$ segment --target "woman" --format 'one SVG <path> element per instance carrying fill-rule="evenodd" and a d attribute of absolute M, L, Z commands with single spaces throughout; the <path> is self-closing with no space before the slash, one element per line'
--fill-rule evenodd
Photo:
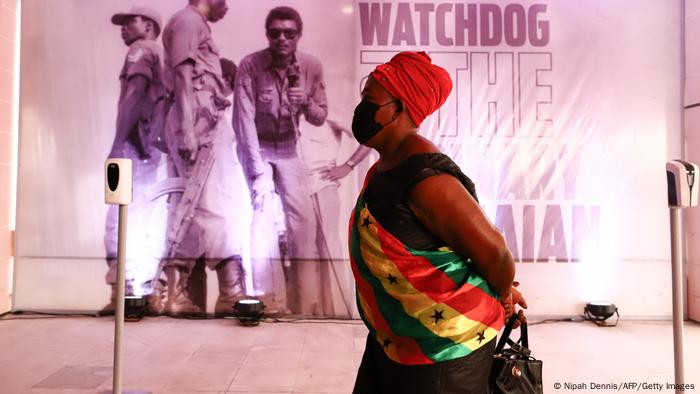
<path fill-rule="evenodd" d="M 378 150 L 381 159 L 370 168 L 350 221 L 350 251 L 360 313 L 370 332 L 353 393 L 367 394 L 374 393 L 485 393 L 497 335 L 517 303 L 526 309 L 527 303 L 516 289 L 514 261 L 500 232 L 491 224 L 478 205 L 474 185 L 455 163 L 428 140 L 416 132 L 423 120 L 442 105 L 453 87 L 449 74 L 434 64 L 425 52 L 402 52 L 372 72 L 362 92 L 362 100 L 355 110 L 352 127 L 357 142 Z M 518 325 L 525 318 L 521 310 Z"/>

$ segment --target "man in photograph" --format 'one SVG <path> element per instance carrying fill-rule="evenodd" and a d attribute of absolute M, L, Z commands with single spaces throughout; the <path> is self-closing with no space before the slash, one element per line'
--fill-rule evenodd
<path fill-rule="evenodd" d="M 197 316 L 205 314 L 205 283 L 193 281 L 191 276 L 197 262 L 202 260 L 211 270 L 216 270 L 219 286 L 219 295 L 215 309 L 216 316 L 231 315 L 236 301 L 245 296 L 245 278 L 242 259 L 244 237 L 241 232 L 249 229 L 241 210 L 236 208 L 244 203 L 246 186 L 240 165 L 236 158 L 234 135 L 230 125 L 224 119 L 224 111 L 231 105 L 227 98 L 231 93 L 230 85 L 222 73 L 221 58 L 212 37 L 209 23 L 216 23 L 224 17 L 228 9 L 225 0 L 190 0 L 188 6 L 173 15 L 163 31 L 164 59 L 164 82 L 173 94 L 173 102 L 165 121 L 165 135 L 169 152 L 170 176 L 186 180 L 184 191 L 170 195 L 167 257 L 164 269 L 168 282 L 168 300 L 165 312 L 172 316 Z"/>
<path fill-rule="evenodd" d="M 233 125 L 238 141 L 237 149 L 250 189 L 254 212 L 254 223 L 259 222 L 255 218 L 262 214 L 261 209 L 274 191 L 279 195 L 285 216 L 288 250 L 291 266 L 290 290 L 292 314 L 317 315 L 322 313 L 320 300 L 321 288 L 320 270 L 316 245 L 316 224 L 309 183 L 305 168 L 298 152 L 299 126 L 302 116 L 310 125 L 319 126 L 324 123 L 327 115 L 327 103 L 321 63 L 314 57 L 296 50 L 303 31 L 303 24 L 299 13 L 291 7 L 277 7 L 270 11 L 265 22 L 268 47 L 245 57 L 239 65 L 234 103 Z"/>
<path fill-rule="evenodd" d="M 129 233 L 126 270 L 126 295 L 142 295 L 142 285 L 147 278 L 139 274 L 145 272 L 146 277 L 155 270 L 163 251 L 163 237 L 155 222 L 155 203 L 148 198 L 146 189 L 155 182 L 162 153 L 152 148 L 150 125 L 156 103 L 163 98 L 164 92 L 161 76 L 161 56 L 162 50 L 156 41 L 161 29 L 161 18 L 157 11 L 147 7 L 133 7 L 129 12 L 115 14 L 111 19 L 112 23 L 120 27 L 121 37 L 128 49 L 127 54 L 119 75 L 120 91 L 118 102 L 116 132 L 108 158 L 127 158 L 132 160 L 133 170 L 133 200 L 129 210 Z M 113 314 L 115 309 L 116 285 L 118 206 L 110 205 L 107 217 L 105 238 L 106 258 L 109 268 L 105 279 L 112 289 L 109 304 L 102 309 L 101 314 Z M 162 308 L 162 286 L 158 286 L 149 299 L 151 311 L 157 314 Z"/>

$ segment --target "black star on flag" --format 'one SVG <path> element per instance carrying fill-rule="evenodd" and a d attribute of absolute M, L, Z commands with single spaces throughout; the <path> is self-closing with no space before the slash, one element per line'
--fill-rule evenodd
<path fill-rule="evenodd" d="M 429 317 L 435 319 L 435 324 L 437 324 L 439 320 L 444 319 L 443 314 L 444 311 L 438 311 L 437 309 L 433 312 L 435 313 L 431 316 Z"/>
<path fill-rule="evenodd" d="M 387 278 L 387 279 L 390 283 L 391 284 L 396 284 L 398 283 L 397 279 L 398 278 L 392 275 L 390 273 Z"/>
<path fill-rule="evenodd" d="M 367 217 L 366 216 L 363 220 L 362 226 L 364 227 L 368 227 L 371 223 L 372 224 L 371 220 Z"/>
<path fill-rule="evenodd" d="M 384 348 L 388 348 L 388 347 L 392 342 L 389 338 L 385 338 L 383 341 L 383 346 Z"/>
<path fill-rule="evenodd" d="M 478 333 L 478 339 L 477 339 L 479 343 L 480 344 L 484 339 L 485 341 L 485 338 L 484 331 Z"/>

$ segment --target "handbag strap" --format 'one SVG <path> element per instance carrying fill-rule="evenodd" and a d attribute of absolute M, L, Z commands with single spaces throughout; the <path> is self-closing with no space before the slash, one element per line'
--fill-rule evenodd
<path fill-rule="evenodd" d="M 506 324 L 503 332 L 496 347 L 495 352 L 497 354 L 501 353 L 505 346 L 506 342 L 510 335 L 514 324 L 518 314 L 513 314 L 510 318 Z"/>
<path fill-rule="evenodd" d="M 520 327 L 521 335 L 519 341 L 517 341 L 522 343 L 519 345 L 511 340 L 510 339 L 510 335 L 512 331 L 514 324 L 518 317 L 518 313 L 514 313 L 510 318 L 505 327 L 503 333 L 500 338 L 495 350 L 495 354 L 500 354 L 504 349 L 506 343 L 508 343 L 516 350 L 520 352 L 520 348 L 526 348 L 529 355 L 529 343 L 527 331 L 527 323 L 521 323 Z"/>

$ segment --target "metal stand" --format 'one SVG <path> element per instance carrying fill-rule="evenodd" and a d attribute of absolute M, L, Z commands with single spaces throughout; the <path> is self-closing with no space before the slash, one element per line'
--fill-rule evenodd
<path fill-rule="evenodd" d="M 671 241 L 672 246 L 671 250 L 672 264 L 672 290 L 673 312 L 674 361 L 674 384 L 679 385 L 684 385 L 683 330 L 683 291 L 682 258 L 681 209 L 676 207 L 670 207 Z M 684 391 L 676 388 L 676 394 L 680 394 Z"/>
<path fill-rule="evenodd" d="M 117 293 L 115 303 L 115 325 L 114 348 L 113 375 L 113 394 L 122 393 L 122 343 L 124 323 L 125 283 L 125 264 L 127 215 L 128 205 L 119 205 L 118 243 L 117 260 Z"/>

